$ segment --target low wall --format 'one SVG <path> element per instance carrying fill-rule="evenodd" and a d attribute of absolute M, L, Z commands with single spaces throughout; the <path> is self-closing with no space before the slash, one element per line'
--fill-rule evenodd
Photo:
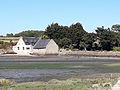
<path fill-rule="evenodd" d="M 120 52 L 118 51 L 66 51 L 58 53 L 61 55 L 73 55 L 86 56 L 105 56 L 116 57 L 120 57 Z"/>

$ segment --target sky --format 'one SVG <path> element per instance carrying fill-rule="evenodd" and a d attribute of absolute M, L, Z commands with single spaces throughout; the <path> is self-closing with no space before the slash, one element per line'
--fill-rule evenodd
<path fill-rule="evenodd" d="M 22 31 L 29 30 L 45 30 L 47 26 L 53 23 L 59 23 L 59 25 L 68 26 L 69 26 L 78 22 L 80 22 L 85 30 L 85 31 L 90 32 L 94 32 L 97 27 L 105 26 L 106 28 L 110 27 L 114 24 L 120 24 L 120 0 L 0 0 L 0 35 L 5 35 L 8 33 L 14 33 L 12 34 L 18 33 Z"/>

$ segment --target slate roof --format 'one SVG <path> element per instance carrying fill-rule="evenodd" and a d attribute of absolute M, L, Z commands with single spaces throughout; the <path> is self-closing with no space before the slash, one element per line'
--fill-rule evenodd
<path fill-rule="evenodd" d="M 40 38 L 34 37 L 23 37 L 23 41 L 24 41 L 26 45 L 30 45 L 34 46 L 39 39 Z"/>
<path fill-rule="evenodd" d="M 45 39 L 47 40 L 38 40 L 38 41 L 33 48 L 36 49 L 42 49 L 46 48 L 47 45 L 50 41 L 50 39 Z"/>

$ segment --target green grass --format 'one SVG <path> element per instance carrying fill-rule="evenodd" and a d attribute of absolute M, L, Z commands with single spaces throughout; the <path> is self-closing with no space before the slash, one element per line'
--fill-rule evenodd
<path fill-rule="evenodd" d="M 61 80 L 61 81 L 54 79 L 47 82 L 34 82 L 20 83 L 11 85 L 6 87 L 7 86 L 0 87 L 0 90 L 110 90 L 111 87 L 110 86 L 104 87 L 103 84 L 108 83 L 112 83 L 110 84 L 114 85 L 116 81 L 113 79 L 106 78 L 96 79 L 77 79 L 73 78 L 75 79 Z M 99 84 L 99 87 L 96 88 L 92 87 L 93 85 L 94 84 Z"/>
<path fill-rule="evenodd" d="M 99 69 L 97 70 L 102 69 L 107 71 L 111 71 L 118 72 L 120 67 L 120 60 L 108 60 L 100 59 L 102 60 L 96 59 L 91 59 L 87 60 L 80 60 L 79 63 L 75 62 L 74 64 L 74 62 L 70 63 L 60 62 L 61 63 L 48 62 L 50 63 L 46 62 L 0 62 L 0 69 L 92 69 L 96 70 Z M 102 64 L 101 62 L 114 62 L 110 64 L 111 63 L 106 64 Z M 97 61 L 97 65 L 96 63 Z M 88 63 L 85 63 L 86 62 Z M 99 63 L 100 62 L 100 65 Z"/>
<path fill-rule="evenodd" d="M 75 69 L 80 68 L 84 68 L 84 66 L 77 64 L 72 64 L 58 63 L 57 64 L 51 63 L 30 63 L 32 64 L 26 63 L 10 63 L 4 62 L 6 63 L 0 63 L 0 69 L 73 69 L 71 68 Z"/>

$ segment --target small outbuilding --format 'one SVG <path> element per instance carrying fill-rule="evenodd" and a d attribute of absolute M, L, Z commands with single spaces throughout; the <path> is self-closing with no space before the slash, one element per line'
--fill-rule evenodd
<path fill-rule="evenodd" d="M 58 48 L 59 50 L 58 46 L 53 39 L 48 39 L 44 40 L 38 40 L 38 42 L 34 45 L 33 49 L 33 53 L 42 54 L 58 54 Z"/>

